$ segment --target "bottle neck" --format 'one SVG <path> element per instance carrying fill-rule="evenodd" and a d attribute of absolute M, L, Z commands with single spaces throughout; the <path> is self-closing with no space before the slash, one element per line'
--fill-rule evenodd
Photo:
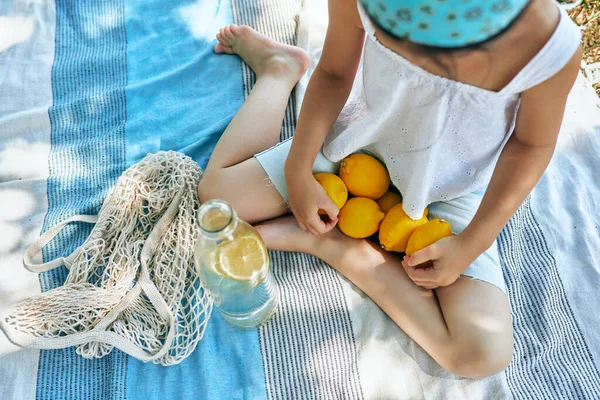
<path fill-rule="evenodd" d="M 232 207 L 226 201 L 214 199 L 202 204 L 198 212 L 198 223 L 201 234 L 210 239 L 219 240 L 231 235 L 237 227 L 238 219 L 236 214 Z"/>

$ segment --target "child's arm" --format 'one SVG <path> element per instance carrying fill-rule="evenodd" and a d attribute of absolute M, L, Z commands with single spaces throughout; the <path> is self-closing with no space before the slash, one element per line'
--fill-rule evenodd
<path fill-rule="evenodd" d="M 581 59 L 581 48 L 567 65 L 556 75 L 543 83 L 524 92 L 522 96 L 514 133 L 507 143 L 499 158 L 490 183 L 479 209 L 471 223 L 464 231 L 464 235 L 474 247 L 482 251 L 488 248 L 537 183 L 545 170 L 553 154 L 564 113 L 567 97 L 577 76 Z"/>
<path fill-rule="evenodd" d="M 453 283 L 466 268 L 495 241 L 500 232 L 534 187 L 544 172 L 553 154 L 565 109 L 566 100 L 578 73 L 581 57 L 581 48 L 563 69 L 553 77 L 523 93 L 514 132 L 500 155 L 491 180 L 478 211 L 471 222 L 463 232 L 455 237 L 444 239 L 406 258 L 405 267 L 415 282 L 421 282 L 427 287 L 445 286 Z M 437 266 L 430 272 L 415 270 L 414 266 L 430 260 Z"/>
<path fill-rule="evenodd" d="M 321 58 L 311 78 L 305 95 L 290 152 L 285 167 L 286 178 L 289 190 L 290 206 L 301 228 L 307 229 L 316 234 L 325 232 L 334 227 L 337 218 L 338 210 L 312 176 L 312 166 L 326 136 L 342 109 L 350 93 L 362 52 L 365 34 L 358 13 L 356 0 L 329 0 L 329 24 Z M 327 211 L 331 221 L 327 224 L 321 220 L 318 214 L 319 207 Z"/>

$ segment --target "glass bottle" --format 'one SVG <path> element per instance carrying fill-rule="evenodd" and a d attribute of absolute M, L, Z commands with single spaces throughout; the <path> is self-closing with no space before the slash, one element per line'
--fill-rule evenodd
<path fill-rule="evenodd" d="M 266 247 L 261 237 L 251 225 L 239 219 L 231 206 L 223 200 L 212 200 L 201 205 L 198 214 L 199 236 L 194 252 L 197 271 L 204 286 L 210 294 L 215 305 L 227 322 L 239 328 L 248 329 L 256 327 L 267 321 L 274 313 L 278 304 L 278 291 L 270 267 L 270 262 Z"/>

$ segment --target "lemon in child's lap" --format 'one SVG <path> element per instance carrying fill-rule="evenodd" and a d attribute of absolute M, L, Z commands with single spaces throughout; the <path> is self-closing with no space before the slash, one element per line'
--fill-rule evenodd
<path fill-rule="evenodd" d="M 344 159 L 341 163 L 339 174 L 351 194 L 358 197 L 365 197 L 376 200 L 385 194 L 388 189 L 390 182 L 389 174 L 383 164 L 373 157 L 368 155 L 367 154 L 354 154 Z"/>
<path fill-rule="evenodd" d="M 396 205 L 401 203 L 402 198 L 399 194 L 394 192 L 388 191 L 382 197 L 377 200 L 377 202 L 382 212 L 386 213 L 392 208 Z"/>
<path fill-rule="evenodd" d="M 339 217 L 338 226 L 343 233 L 352 238 L 366 238 L 376 233 L 385 214 L 379 208 L 378 204 L 372 199 L 361 197 L 357 197 L 349 199 L 340 212 Z"/>
<path fill-rule="evenodd" d="M 414 231 L 409 240 L 406 249 L 406 254 L 410 256 L 411 254 L 428 246 L 436 242 L 441 239 L 452 235 L 451 227 L 449 223 L 442 219 L 435 219 L 420 226 Z"/>
<path fill-rule="evenodd" d="M 428 210 L 426 209 L 421 219 L 415 220 L 411 219 L 404 211 L 401 203 L 390 209 L 383 220 L 380 227 L 379 234 L 380 243 L 385 250 L 397 252 L 405 252 L 409 239 L 416 228 L 428 222 L 427 216 Z"/>
<path fill-rule="evenodd" d="M 341 178 L 336 175 L 329 173 L 319 173 L 314 175 L 314 177 L 324 189 L 329 198 L 330 198 L 339 210 L 345 205 L 348 197 L 348 191 L 344 183 Z M 326 215 L 327 213 L 323 210 L 319 209 L 319 215 Z"/>

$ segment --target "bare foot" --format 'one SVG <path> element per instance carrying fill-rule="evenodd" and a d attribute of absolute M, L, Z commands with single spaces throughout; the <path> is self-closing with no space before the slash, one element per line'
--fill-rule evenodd
<path fill-rule="evenodd" d="M 325 234 L 318 236 L 312 234 L 299 228 L 294 216 L 285 216 L 255 226 L 268 248 L 274 250 L 280 250 L 294 252 L 303 252 L 316 256 L 336 268 L 349 263 L 353 260 L 362 260 L 367 264 L 377 265 L 385 261 L 383 256 L 386 252 L 377 245 L 366 240 L 354 239 L 345 236 L 337 227 Z"/>
<path fill-rule="evenodd" d="M 298 226 L 294 215 L 282 217 L 254 226 L 262 237 L 266 245 L 269 249 L 276 250 L 304 252 L 318 256 L 322 256 L 323 249 L 330 244 L 343 242 L 348 240 L 353 241 L 341 233 L 337 227 L 329 232 L 318 236 L 311 234 L 310 232 L 301 230 Z"/>
<path fill-rule="evenodd" d="M 307 53 L 300 48 L 279 43 L 259 33 L 250 27 L 244 25 L 240 26 L 233 24 L 221 29 L 217 36 L 219 42 L 214 49 L 216 53 L 238 54 L 253 70 L 259 77 L 266 75 L 274 75 L 280 77 L 289 77 L 295 84 L 310 65 L 310 59 Z"/>
<path fill-rule="evenodd" d="M 297 224 L 294 216 L 285 216 L 254 226 L 262 237 L 267 247 L 272 250 L 295 251 L 303 252 L 314 244 L 317 237 L 308 232 L 302 231 Z"/>

